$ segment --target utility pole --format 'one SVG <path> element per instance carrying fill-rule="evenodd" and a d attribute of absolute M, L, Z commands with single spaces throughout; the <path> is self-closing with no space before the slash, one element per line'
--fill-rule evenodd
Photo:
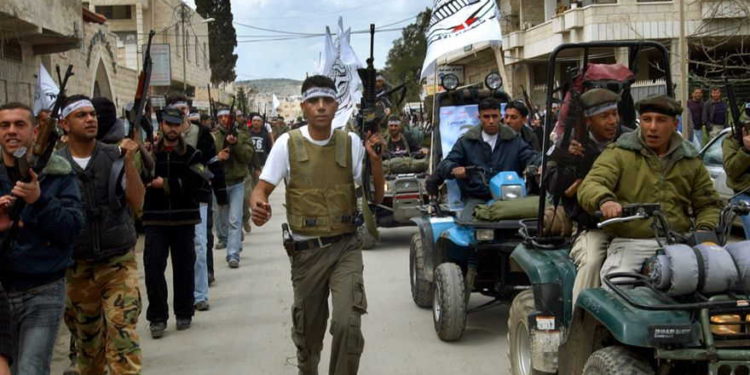
<path fill-rule="evenodd" d="M 680 25 L 679 32 L 679 49 L 680 75 L 679 96 L 683 104 L 682 123 L 683 137 L 687 139 L 692 139 L 693 129 L 687 124 L 689 123 L 688 118 L 690 115 L 687 104 L 689 92 L 688 91 L 688 71 L 689 51 L 686 34 L 686 17 L 685 0 L 677 0 L 679 3 L 679 21 Z"/>
<path fill-rule="evenodd" d="M 187 96 L 186 73 L 186 65 L 187 43 L 186 18 L 187 14 L 187 5 L 183 2 L 181 2 L 181 19 L 183 38 L 183 82 L 183 94 Z"/>

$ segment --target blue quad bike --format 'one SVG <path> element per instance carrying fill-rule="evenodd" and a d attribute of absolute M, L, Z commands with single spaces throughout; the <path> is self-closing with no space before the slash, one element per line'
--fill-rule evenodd
<path fill-rule="evenodd" d="M 572 291 L 577 269 L 569 256 L 570 238 L 546 234 L 543 222 L 547 191 L 543 180 L 537 219 L 522 221 L 520 232 L 523 240 L 512 252 L 510 259 L 528 278 L 530 287 L 515 296 L 510 307 L 508 321 L 508 345 L 511 374 L 584 374 L 635 375 L 700 374 L 725 375 L 750 374 L 750 240 L 724 246 L 735 215 L 747 214 L 750 209 L 743 204 L 729 204 L 722 211 L 717 233 L 678 234 L 671 231 L 659 205 L 649 203 L 625 205 L 622 216 L 599 223 L 601 227 L 634 220 L 651 220 L 655 237 L 660 239 L 661 247 L 656 256 L 646 260 L 642 271 L 608 275 L 602 279 L 603 287 L 583 290 L 576 301 L 572 301 Z M 570 55 L 571 49 L 582 49 L 586 70 L 589 51 L 615 48 L 628 49 L 633 71 L 639 51 L 647 51 L 661 61 L 656 63 L 664 69 L 667 94 L 673 95 L 668 51 L 659 43 L 646 41 L 631 42 L 598 42 L 560 45 L 550 56 L 548 67 L 555 67 L 557 56 L 563 51 Z M 559 91 L 552 85 L 556 81 L 554 68 L 548 70 L 547 111 L 551 110 L 552 93 Z M 628 85 L 611 88 L 620 92 L 623 99 L 630 98 Z M 553 123 L 547 119 L 543 144 L 547 145 Z M 635 118 L 621 113 L 630 103 L 620 103 L 621 118 Z M 588 88 L 598 87 L 587 81 Z M 546 165 L 547 153 L 541 165 Z"/>
<path fill-rule="evenodd" d="M 519 235 L 520 218 L 495 221 L 462 220 L 453 212 L 447 211 L 433 199 L 430 208 L 423 216 L 411 219 L 418 225 L 418 232 L 413 235 L 410 248 L 410 277 L 412 298 L 419 307 L 432 308 L 434 325 L 438 337 L 444 341 L 455 341 L 460 339 L 465 329 L 468 313 L 481 310 L 497 302 L 508 302 L 521 290 L 528 288 L 529 283 L 526 275 L 510 258 L 510 254 L 522 239 Z M 508 201 L 522 199 L 526 196 L 526 182 L 515 172 L 504 171 L 496 173 L 475 167 L 467 167 L 467 174 L 477 173 L 481 176 L 493 176 L 490 180 L 483 178 L 483 182 L 489 185 L 493 198 L 488 204 L 496 200 Z M 470 294 L 474 292 L 492 297 L 493 300 L 471 310 L 467 308 Z"/>

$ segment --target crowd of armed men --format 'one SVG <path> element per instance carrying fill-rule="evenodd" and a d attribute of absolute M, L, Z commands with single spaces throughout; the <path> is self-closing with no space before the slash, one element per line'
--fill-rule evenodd
<path fill-rule="evenodd" d="M 177 331 L 189 329 L 195 311 L 209 311 L 208 292 L 213 279 L 212 249 L 226 249 L 226 264 L 231 270 L 240 267 L 243 238 L 254 224 L 262 227 L 273 216 L 268 196 L 284 180 L 288 230 L 283 244 L 290 257 L 293 292 L 292 331 L 300 374 L 317 374 L 329 310 L 328 298 L 332 295 L 330 374 L 356 374 L 364 344 L 360 318 L 367 310 L 360 239 L 355 235 L 358 224 L 357 191 L 363 180 L 363 161 L 367 158 L 374 188 L 372 201 L 379 202 L 383 195 L 382 153 L 420 149 L 402 136 L 398 117 L 389 117 L 385 140 L 378 134 L 359 135 L 331 127 L 338 106 L 335 83 L 325 76 L 311 76 L 302 83 L 302 108 L 307 124 L 293 129 L 267 125 L 261 116 L 218 110 L 216 120 L 195 114 L 184 97 L 172 97 L 160 114 L 155 143 L 144 143 L 139 133 L 128 139 L 129 125 L 118 119 L 111 100 L 74 95 L 65 99 L 58 117 L 65 139 L 42 171 L 25 170 L 16 156 L 20 149 L 33 147 L 40 123 L 48 113 L 34 114 L 25 103 L 8 103 L 0 106 L 0 142 L 3 160 L 0 170 L 0 231 L 3 245 L 0 261 L 0 374 L 48 374 L 61 316 L 71 333 L 71 374 L 140 374 L 141 352 L 136 326 L 141 309 L 136 252 L 136 220 L 144 230 L 143 264 L 148 303 L 146 314 L 152 339 L 164 336 L 170 316 L 164 270 L 171 255 L 174 293 L 172 307 Z M 571 255 L 578 267 L 574 293 L 599 285 L 600 275 L 637 269 L 658 247 L 647 224 L 634 222 L 618 226 L 616 232 L 596 230 L 594 212 L 601 211 L 605 219 L 619 216 L 625 203 L 658 200 L 674 230 L 712 230 L 717 223 L 721 203 L 695 147 L 677 133 L 681 104 L 668 96 L 651 97 L 636 103 L 640 126 L 634 130 L 619 125 L 618 94 L 604 89 L 591 89 L 580 97 L 585 130 L 561 150 L 559 135 L 552 154 L 566 155 L 545 167 L 554 203 L 546 213 L 548 230 L 575 236 Z M 503 107 L 496 99 L 488 98 L 479 103 L 479 125 L 462 135 L 434 172 L 437 179 L 456 179 L 467 207 L 461 215 L 471 215 L 472 206 L 491 197 L 487 187 L 466 171 L 470 165 L 522 173 L 540 164 L 540 120 L 529 118 L 529 110 L 521 101 L 511 101 Z M 730 186 L 739 189 L 750 180 L 750 135 L 743 133 L 742 142 L 728 136 L 723 146 Z"/>

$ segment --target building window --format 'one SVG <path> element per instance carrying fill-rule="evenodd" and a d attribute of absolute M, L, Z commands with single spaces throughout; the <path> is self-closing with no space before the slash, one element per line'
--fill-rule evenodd
<path fill-rule="evenodd" d="M 130 5 L 120 5 L 114 6 L 95 6 L 95 12 L 100 14 L 111 20 L 127 20 L 132 19 L 132 10 Z"/>
<path fill-rule="evenodd" d="M 16 62 L 22 62 L 23 58 L 22 49 L 20 43 L 15 39 L 2 39 L 0 42 L 0 55 L 3 59 Z"/>

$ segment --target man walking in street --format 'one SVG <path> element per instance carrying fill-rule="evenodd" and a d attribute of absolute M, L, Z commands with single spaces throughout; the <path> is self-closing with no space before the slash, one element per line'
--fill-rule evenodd
<path fill-rule="evenodd" d="M 8 103 L 0 107 L 0 145 L 2 149 L 2 164 L 0 168 L 0 241 L 2 248 L 0 252 L 0 280 L 7 293 L 11 307 L 11 331 L 15 352 L 10 355 L 14 360 L 12 373 L 27 375 L 49 375 L 54 345 L 65 304 L 65 283 L 64 279 L 66 268 L 72 265 L 73 245 L 84 222 L 79 190 L 70 164 L 63 158 L 53 154 L 39 176 L 32 170 L 21 170 L 13 154 L 21 148 L 31 149 L 38 131 L 32 111 L 28 106 L 18 103 Z M 62 117 L 66 117 L 85 103 L 71 102 L 62 108 Z M 22 207 L 19 216 L 15 218 L 10 217 L 13 207 Z M 80 116 L 94 116 L 88 112 Z M 21 177 L 28 174 L 28 179 Z"/>
<path fill-rule="evenodd" d="M 135 141 L 125 138 L 119 147 L 96 141 L 99 128 L 94 106 L 82 105 L 59 122 L 68 135 L 68 144 L 57 153 L 73 166 L 82 197 L 86 223 L 75 244 L 74 253 L 75 264 L 67 272 L 68 309 L 73 321 L 68 323 L 76 339 L 78 369 L 82 375 L 103 374 L 106 368 L 111 374 L 141 374 L 141 353 L 136 326 L 141 309 L 141 303 L 134 247 L 137 240 L 132 213 L 140 211 L 145 191 L 134 159 L 139 147 Z M 87 101 L 86 96 L 71 96 L 68 101 Z"/>
<path fill-rule="evenodd" d="M 145 278 L 149 305 L 147 311 L 147 318 L 150 323 L 150 331 L 153 338 L 163 337 L 169 315 L 165 274 L 167 259 L 171 253 L 173 280 L 174 309 L 177 330 L 189 329 L 194 311 L 194 278 L 195 256 L 194 239 L 195 225 L 201 221 L 197 197 L 198 190 L 203 183 L 202 178 L 203 167 L 200 161 L 200 152 L 185 143 L 181 135 L 183 123 L 183 116 L 180 110 L 170 108 L 163 111 L 161 127 L 162 137 L 155 146 L 155 178 L 147 184 L 146 194 L 142 219 L 145 232 L 144 260 Z"/>
<path fill-rule="evenodd" d="M 703 93 L 702 89 L 697 87 L 693 91 L 690 99 L 687 103 L 693 127 L 693 143 L 699 151 L 703 142 L 703 109 L 704 105 L 703 100 Z"/>
<path fill-rule="evenodd" d="M 709 140 L 716 136 L 721 130 L 730 125 L 728 110 L 728 106 L 726 102 L 722 100 L 721 91 L 718 87 L 711 88 L 710 99 L 704 104 L 702 116 L 702 122 L 705 126 L 706 131 L 709 132 Z"/>
<path fill-rule="evenodd" d="M 228 198 L 228 205 L 219 206 L 216 223 L 219 242 L 225 241 L 227 251 L 226 260 L 230 268 L 238 268 L 240 263 L 240 253 L 242 249 L 242 225 L 243 207 L 245 199 L 244 183 L 250 174 L 248 166 L 253 159 L 254 151 L 248 132 L 243 129 L 238 130 L 229 117 L 229 113 L 219 112 L 220 126 L 215 138 L 218 159 L 223 161 L 226 186 Z M 221 226 L 226 228 L 226 237 L 222 239 Z"/>
<path fill-rule="evenodd" d="M 335 84 L 330 78 L 323 76 L 311 76 L 304 81 L 302 87 L 303 102 L 301 107 L 310 124 L 282 135 L 272 149 L 258 184 L 253 192 L 251 202 L 253 222 L 261 227 L 270 219 L 272 211 L 267 198 L 282 180 L 286 180 L 286 207 L 288 224 L 291 232 L 285 234 L 284 245 L 290 257 L 294 293 L 292 338 L 296 346 L 299 373 L 303 375 L 317 374 L 328 315 L 328 297 L 331 293 L 333 310 L 330 331 L 333 337 L 329 373 L 337 375 L 357 374 L 364 341 L 361 331 L 361 315 L 366 313 L 367 305 L 364 286 L 361 242 L 355 234 L 358 221 L 355 184 L 370 183 L 362 180 L 362 164 L 366 153 L 371 164 L 375 190 L 374 200 L 377 204 L 382 200 L 384 181 L 380 156 L 374 149 L 374 145 L 382 142 L 377 135 L 370 136 L 363 147 L 359 138 L 355 134 L 332 128 L 332 121 L 338 107 Z"/>
<path fill-rule="evenodd" d="M 208 294 L 209 283 L 208 278 L 207 245 L 208 215 L 209 203 L 212 199 L 211 194 L 213 189 L 218 205 L 227 205 L 227 198 L 223 170 L 218 159 L 213 159 L 216 155 L 215 142 L 209 130 L 200 125 L 200 117 L 196 115 L 190 122 L 185 121 L 183 135 L 186 144 L 200 151 L 200 162 L 205 169 L 210 170 L 213 177 L 209 180 L 203 181 L 198 194 L 199 208 L 201 220 L 195 227 L 195 251 L 196 255 L 195 270 L 195 280 L 194 303 L 197 311 L 209 311 Z M 182 96 L 171 97 L 167 106 L 180 110 L 183 115 L 188 115 L 189 109 L 186 98 Z"/>

